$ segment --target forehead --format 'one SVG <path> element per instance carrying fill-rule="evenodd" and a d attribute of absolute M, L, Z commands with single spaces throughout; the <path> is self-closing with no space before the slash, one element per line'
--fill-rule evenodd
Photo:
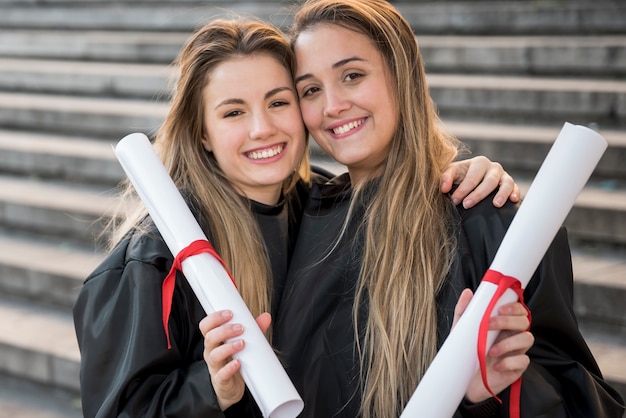
<path fill-rule="evenodd" d="M 241 74 L 251 73 L 262 74 L 260 73 L 270 74 L 276 72 L 281 74 L 289 72 L 283 63 L 268 53 L 254 53 L 256 54 L 236 56 L 229 58 L 216 65 L 209 75 L 209 79 L 222 78 L 230 75 L 235 76 Z"/>
<path fill-rule="evenodd" d="M 208 75 L 208 82 L 205 88 L 205 93 L 214 96 L 232 95 L 234 97 L 241 94 L 259 91 L 264 93 L 272 89 L 292 85 L 292 77 L 288 70 L 280 61 L 268 54 L 263 53 L 244 56 L 239 56 L 227 59 L 216 66 Z"/>
<path fill-rule="evenodd" d="M 322 63 L 328 64 L 338 62 L 348 56 L 358 56 L 370 60 L 376 59 L 381 56 L 380 52 L 369 37 L 362 33 L 336 24 L 330 24 L 325 23 L 318 24 L 300 33 L 297 38 L 294 44 L 298 69 L 298 73 L 306 67 Z"/>

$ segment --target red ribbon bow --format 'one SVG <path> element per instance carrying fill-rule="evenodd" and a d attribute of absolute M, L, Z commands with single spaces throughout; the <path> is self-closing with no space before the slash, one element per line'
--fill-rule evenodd
<path fill-rule="evenodd" d="M 503 275 L 502 273 L 489 269 L 481 280 L 496 284 L 497 288 L 481 320 L 479 331 L 477 348 L 482 380 L 485 387 L 493 397 L 495 397 L 500 403 L 502 402 L 492 391 L 487 381 L 486 356 L 487 335 L 488 333 L 491 314 L 497 302 L 507 289 L 512 289 L 517 295 L 519 300 L 527 310 L 529 321 L 531 320 L 531 315 L 530 311 L 523 302 L 523 289 L 519 280 L 513 277 Z M 521 377 L 511 385 L 510 394 L 510 418 L 520 418 Z"/>
<path fill-rule="evenodd" d="M 189 257 L 203 253 L 208 253 L 214 256 L 222 265 L 225 269 L 236 288 L 237 287 L 235 281 L 226 266 L 224 262 L 212 246 L 207 240 L 196 240 L 191 243 L 180 251 L 175 257 L 171 268 L 162 285 L 162 315 L 163 325 L 167 340 L 168 349 L 171 349 L 169 330 L 168 324 L 171 311 L 173 297 L 175 286 L 176 274 L 177 270 L 182 272 L 182 262 Z"/>

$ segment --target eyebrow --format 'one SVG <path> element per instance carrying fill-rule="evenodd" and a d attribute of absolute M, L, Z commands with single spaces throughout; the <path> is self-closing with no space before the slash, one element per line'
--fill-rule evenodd
<path fill-rule="evenodd" d="M 346 58 L 339 61 L 335 63 L 331 66 L 332 69 L 336 69 L 354 61 L 365 61 L 365 59 L 355 56 L 347 58 Z M 308 73 L 302 75 L 295 78 L 294 83 L 295 84 L 299 83 L 300 82 L 313 77 L 312 73 Z"/>
<path fill-rule="evenodd" d="M 215 110 L 222 106 L 236 104 L 240 105 L 244 104 L 244 100 L 237 98 L 231 98 L 223 101 L 219 103 L 215 106 Z M 273 96 L 283 91 L 293 91 L 293 88 L 285 86 L 283 87 L 278 87 L 269 91 L 264 95 L 264 99 L 268 99 Z"/>

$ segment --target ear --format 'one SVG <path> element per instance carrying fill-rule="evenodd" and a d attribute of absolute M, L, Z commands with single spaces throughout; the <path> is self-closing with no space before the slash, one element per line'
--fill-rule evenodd
<path fill-rule="evenodd" d="M 211 144 L 207 135 L 206 134 L 202 136 L 202 141 L 201 139 L 202 144 L 206 151 L 211 152 L 212 152 L 212 148 Z"/>

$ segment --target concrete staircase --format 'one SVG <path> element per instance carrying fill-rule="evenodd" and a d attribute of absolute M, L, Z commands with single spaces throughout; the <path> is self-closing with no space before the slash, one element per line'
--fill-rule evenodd
<path fill-rule="evenodd" d="M 124 177 L 110 146 L 131 131 L 154 134 L 167 110 L 168 66 L 192 31 L 207 20 L 230 15 L 228 10 L 268 19 L 285 28 L 290 22 L 290 3 L 270 0 L 255 1 L 135 0 L 0 0 L 0 271 L 0 417 L 80 417 L 78 374 L 79 359 L 70 310 L 82 281 L 103 257 L 100 242 L 101 218 L 113 209 L 112 189 Z M 572 242 L 576 280 L 575 306 L 583 330 L 607 379 L 626 397 L 626 141 L 626 4 L 609 1 L 496 2 L 467 0 L 455 2 L 394 2 L 415 28 L 428 67 L 430 88 L 445 123 L 477 153 L 501 162 L 525 189 L 529 184 L 565 121 L 596 127 L 611 144 L 566 221 Z M 311 150 L 317 163 L 329 164 L 318 149 Z"/>

